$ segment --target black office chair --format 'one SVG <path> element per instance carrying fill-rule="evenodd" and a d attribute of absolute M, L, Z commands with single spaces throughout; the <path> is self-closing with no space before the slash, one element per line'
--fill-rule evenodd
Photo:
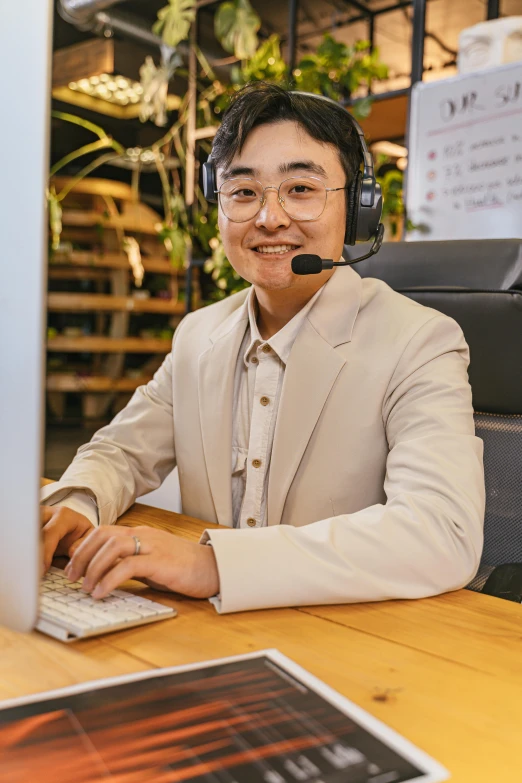
<path fill-rule="evenodd" d="M 452 317 L 460 324 L 470 348 L 471 361 L 469 371 L 474 401 L 476 433 L 484 442 L 486 488 L 485 543 L 479 571 L 468 587 L 514 601 L 522 602 L 522 240 L 483 240 L 479 241 L 450 241 L 385 243 L 377 255 L 354 267 L 362 277 L 376 277 L 388 283 L 391 287 L 422 304 L 432 307 Z M 345 248 L 345 258 L 360 254 L 361 246 Z"/>

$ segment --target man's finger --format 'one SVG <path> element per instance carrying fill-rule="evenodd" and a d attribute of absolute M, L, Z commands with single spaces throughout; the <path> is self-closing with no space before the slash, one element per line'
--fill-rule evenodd
<path fill-rule="evenodd" d="M 72 558 L 78 548 L 86 539 L 89 536 L 94 532 L 95 528 L 91 528 L 93 529 L 88 530 L 85 534 L 71 544 L 68 549 L 68 554 L 69 558 Z"/>
<path fill-rule="evenodd" d="M 52 560 L 62 536 L 59 526 L 56 522 L 51 522 L 43 527 L 43 551 L 44 573 L 48 571 L 49 567 L 51 566 Z"/>
<path fill-rule="evenodd" d="M 116 527 L 102 527 L 95 530 L 88 536 L 76 550 L 66 569 L 67 577 L 73 581 L 77 580 L 85 575 L 88 566 L 94 556 L 109 538 L 122 538 L 131 535 L 130 528 Z"/>
<path fill-rule="evenodd" d="M 105 597 L 124 582 L 133 578 L 148 578 L 152 576 L 153 568 L 153 557 L 149 555 L 140 555 L 127 557 L 120 561 L 109 571 L 105 575 L 92 592 L 92 598 L 99 599 Z"/>
<path fill-rule="evenodd" d="M 135 543 L 132 538 L 125 536 L 111 536 L 96 553 L 91 560 L 87 567 L 84 578 L 83 586 L 86 591 L 92 590 L 108 571 L 116 565 L 118 561 L 127 557 L 134 555 L 135 549 Z"/>
<path fill-rule="evenodd" d="M 46 524 L 52 517 L 54 512 L 53 507 L 49 506 L 40 506 L 40 517 L 42 526 Z"/>

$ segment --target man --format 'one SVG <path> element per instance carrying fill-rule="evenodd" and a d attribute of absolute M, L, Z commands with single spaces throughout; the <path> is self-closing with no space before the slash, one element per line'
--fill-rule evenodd
<path fill-rule="evenodd" d="M 421 597 L 462 587 L 474 576 L 481 555 L 484 494 L 481 442 L 474 435 L 471 395 L 467 377 L 468 350 L 459 326 L 447 317 L 404 298 L 379 281 L 361 278 L 349 267 L 301 277 L 291 272 L 291 259 L 300 252 L 340 259 L 346 226 L 347 188 L 359 169 L 361 152 L 352 121 L 341 108 L 264 83 L 242 90 L 225 114 L 212 150 L 219 194 L 219 227 L 228 259 L 252 288 L 186 317 L 176 331 L 171 352 L 149 385 L 139 388 L 126 408 L 82 447 L 59 483 L 44 489 L 42 514 L 46 566 L 55 551 L 73 554 L 67 571 L 72 580 L 84 575 L 84 583 L 94 597 L 103 597 L 127 578 L 139 578 L 153 586 L 212 600 L 220 612 L 266 607 Z M 207 532 L 198 545 L 150 528 L 110 527 L 137 497 L 157 487 L 177 464 L 184 513 L 224 526 Z M 142 546 L 137 557 L 133 534 Z"/>

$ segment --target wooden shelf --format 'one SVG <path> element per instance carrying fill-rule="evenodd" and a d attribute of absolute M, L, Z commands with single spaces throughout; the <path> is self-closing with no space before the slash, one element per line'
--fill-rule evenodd
<path fill-rule="evenodd" d="M 141 299 L 134 297 L 116 296 L 104 294 L 96 294 L 61 292 L 49 292 L 48 297 L 48 310 L 52 312 L 82 312 L 95 311 L 115 312 L 120 311 L 132 313 L 161 313 L 175 315 L 182 315 L 186 312 L 184 303 L 169 300 L 149 298 Z"/>
<path fill-rule="evenodd" d="M 96 228 L 100 226 L 105 229 L 118 229 L 130 233 L 137 233 L 153 235 L 157 235 L 157 231 L 154 224 L 147 221 L 142 222 L 132 216 L 106 217 L 101 213 L 93 210 L 89 211 L 83 210 L 64 210 L 62 217 L 62 223 L 64 227 L 85 228 Z"/>
<path fill-rule="evenodd" d="M 131 269 L 126 254 L 98 254 L 87 251 L 71 251 L 70 253 L 64 254 L 55 254 L 50 262 L 49 269 L 53 269 L 59 266 L 89 267 L 113 269 Z M 185 270 L 175 270 L 168 259 L 159 257 L 142 257 L 142 263 L 146 272 L 163 274 L 168 275 L 185 275 Z"/>
<path fill-rule="evenodd" d="M 77 337 L 69 337 L 58 335 L 49 339 L 46 349 L 51 352 L 133 353 L 145 353 L 166 354 L 170 351 L 172 343 L 171 339 L 128 337 L 116 338 L 94 335 L 89 335 Z"/>
<path fill-rule="evenodd" d="M 57 267 L 51 267 L 48 270 L 48 278 L 54 280 L 75 280 L 106 281 L 110 280 L 110 272 L 103 269 L 83 269 L 79 267 L 70 268 L 65 266 Z"/>
<path fill-rule="evenodd" d="M 131 202 L 135 202 L 136 198 L 134 191 L 128 184 L 116 181 L 92 177 L 86 177 L 75 184 L 69 192 L 74 193 L 98 196 L 104 196 Z M 57 176 L 52 178 L 50 184 L 54 186 L 57 192 L 70 185 L 70 177 L 65 177 Z"/>
<path fill-rule="evenodd" d="M 406 134 L 406 129 L 408 109 L 408 95 L 391 96 L 380 100 L 377 93 L 372 104 L 371 114 L 366 118 L 359 120 L 359 123 L 369 141 L 374 142 L 385 140 L 392 140 L 403 138 Z"/>
<path fill-rule="evenodd" d="M 50 373 L 47 378 L 46 387 L 48 391 L 65 392 L 98 392 L 102 393 L 111 392 L 122 392 L 126 393 L 135 391 L 138 387 L 145 384 L 150 380 L 152 376 L 145 376 L 137 378 L 127 378 L 125 377 L 116 379 L 104 376 L 80 376 L 64 373 Z"/>
<path fill-rule="evenodd" d="M 55 252 L 50 256 L 48 275 L 51 289 L 48 293 L 49 326 L 57 326 L 60 333 L 48 340 L 49 355 L 65 354 L 67 361 L 63 365 L 50 362 L 53 369 L 47 383 L 47 405 L 52 415 L 61 420 L 66 416 L 68 392 L 79 392 L 83 418 L 100 421 L 117 412 L 137 386 L 148 381 L 171 349 L 172 340 L 129 336 L 135 329 L 134 314 L 155 313 L 156 330 L 142 334 L 166 334 L 177 325 L 185 313 L 186 303 L 177 300 L 177 292 L 185 286 L 186 269 L 174 269 L 157 230 L 162 221 L 161 215 L 139 200 L 137 192 L 125 183 L 88 177 L 78 182 L 57 176 L 52 183 L 59 194 L 65 187 L 69 191 L 63 200 L 62 226 L 62 248 L 71 248 Z M 150 277 L 141 289 L 133 290 L 134 274 L 122 244 L 124 235 L 135 237 L 139 245 L 144 272 Z M 127 367 L 136 365 L 126 359 L 128 354 L 140 355 L 140 378 L 127 378 Z M 90 335 L 75 328 L 77 316 L 89 313 Z M 197 307 L 200 301 L 199 270 L 193 272 L 193 305 Z M 161 294 L 157 297 L 148 295 L 152 290 Z M 89 281 L 85 289 L 78 282 Z M 146 327 L 151 318 L 142 318 Z M 172 299 L 160 298 L 171 295 Z"/>

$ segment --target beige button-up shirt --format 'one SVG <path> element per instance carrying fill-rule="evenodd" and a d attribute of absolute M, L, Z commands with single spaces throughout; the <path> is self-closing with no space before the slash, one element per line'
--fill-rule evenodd
<path fill-rule="evenodd" d="M 268 481 L 272 448 L 285 370 L 295 339 L 310 311 L 321 294 L 322 287 L 309 301 L 279 332 L 266 341 L 261 337 L 257 324 L 257 304 L 253 287 L 244 305 L 248 310 L 248 325 L 238 355 L 235 371 L 232 446 L 232 493 L 233 525 L 238 528 L 266 526 Z"/>

